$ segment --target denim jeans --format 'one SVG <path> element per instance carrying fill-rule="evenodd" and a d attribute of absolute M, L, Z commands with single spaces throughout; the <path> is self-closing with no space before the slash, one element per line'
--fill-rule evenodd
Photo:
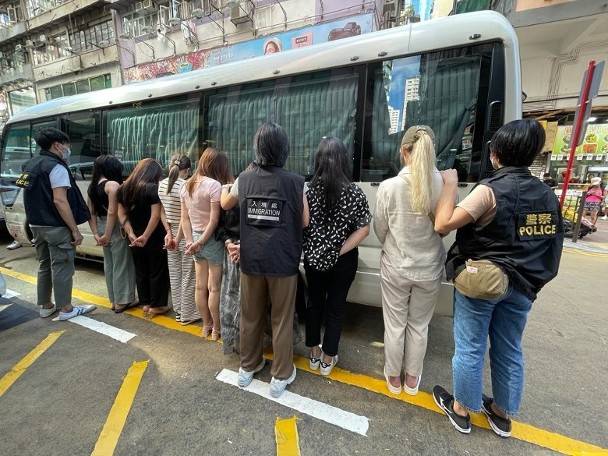
<path fill-rule="evenodd" d="M 524 383 L 524 362 L 521 344 L 523 333 L 532 302 L 529 298 L 511 287 L 502 298 L 493 301 L 468 298 L 455 290 L 454 309 L 454 329 L 455 351 L 452 359 L 454 394 L 457 401 L 472 411 L 480 411 L 482 406 L 483 378 L 484 358 L 489 335 L 490 346 L 489 353 L 493 396 L 497 406 L 511 416 L 519 411 Z"/>

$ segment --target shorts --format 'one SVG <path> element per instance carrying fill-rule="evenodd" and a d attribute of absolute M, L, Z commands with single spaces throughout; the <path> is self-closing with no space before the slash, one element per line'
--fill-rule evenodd
<path fill-rule="evenodd" d="M 601 207 L 601 202 L 594 202 L 586 201 L 584 204 L 584 208 L 589 211 L 599 211 Z"/>
<path fill-rule="evenodd" d="M 216 239 L 215 236 L 211 236 L 211 238 L 202 246 L 198 252 L 194 254 L 194 261 L 206 261 L 218 265 L 222 265 L 224 256 L 224 244 Z M 193 239 L 195 242 L 203 236 L 203 232 L 195 231 L 193 233 Z"/>

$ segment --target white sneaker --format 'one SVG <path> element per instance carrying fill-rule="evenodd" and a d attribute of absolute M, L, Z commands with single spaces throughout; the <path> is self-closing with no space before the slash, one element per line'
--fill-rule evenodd
<path fill-rule="evenodd" d="M 271 379 L 269 392 L 272 397 L 276 398 L 280 397 L 285 390 L 288 384 L 292 384 L 296 377 L 296 368 L 294 364 L 293 371 L 291 375 L 288 379 L 281 380 L 274 377 Z"/>
<path fill-rule="evenodd" d="M 397 395 L 401 394 L 402 388 L 401 386 L 397 387 L 391 384 L 389 380 L 389 377 L 386 372 L 386 368 L 384 368 L 384 374 L 386 381 L 387 387 L 390 393 Z"/>
<path fill-rule="evenodd" d="M 56 305 L 53 305 L 53 307 L 49 308 L 40 307 L 39 312 L 41 318 L 45 318 L 49 317 L 54 314 L 57 310 L 57 309 Z"/>
<path fill-rule="evenodd" d="M 605 221 L 608 220 L 608 216 L 604 216 L 600 219 Z"/>
<path fill-rule="evenodd" d="M 75 317 L 89 313 L 96 309 L 96 305 L 85 305 L 83 306 L 73 306 L 73 310 L 70 312 L 65 312 L 61 311 L 59 314 L 58 320 L 65 321 Z"/>
<path fill-rule="evenodd" d="M 238 387 L 245 388 L 252 382 L 254 374 L 260 372 L 264 368 L 265 364 L 264 358 L 261 363 L 252 371 L 247 371 L 239 367 L 238 380 Z"/>
<path fill-rule="evenodd" d="M 22 246 L 20 242 L 16 240 L 13 241 L 13 242 L 6 247 L 9 250 L 14 250 L 19 248 Z"/>
<path fill-rule="evenodd" d="M 336 355 L 332 357 L 332 361 L 329 363 L 325 363 L 322 358 L 321 360 L 320 365 L 320 374 L 323 376 L 329 376 L 334 366 L 337 364 L 338 360 L 338 355 Z"/>
<path fill-rule="evenodd" d="M 417 395 L 419 388 L 421 380 L 421 375 L 418 376 L 418 377 L 416 386 L 414 388 L 410 388 L 404 380 L 403 387 L 403 391 L 409 395 L 413 395 L 411 396 Z"/>
<path fill-rule="evenodd" d="M 321 354 L 319 358 L 313 357 L 311 353 L 309 356 L 309 366 L 311 370 L 318 370 L 321 362 L 322 352 L 321 350 Z M 321 349 L 321 345 L 319 345 L 320 350 Z"/>

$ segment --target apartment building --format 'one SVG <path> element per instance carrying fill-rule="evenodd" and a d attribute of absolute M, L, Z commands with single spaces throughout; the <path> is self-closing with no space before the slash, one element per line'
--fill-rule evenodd
<path fill-rule="evenodd" d="M 194 0 L 0 0 L 0 126 L 14 113 L 33 104 L 73 94 L 87 92 L 218 64 L 368 32 L 380 28 L 383 22 L 382 0 L 260 0 L 256 1 Z"/>

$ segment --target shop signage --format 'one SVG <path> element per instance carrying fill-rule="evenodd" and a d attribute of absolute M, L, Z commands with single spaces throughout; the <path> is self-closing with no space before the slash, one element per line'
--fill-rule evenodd
<path fill-rule="evenodd" d="M 576 148 L 576 156 L 577 160 L 595 160 L 602 161 L 608 154 L 608 124 L 589 124 L 582 140 L 582 144 Z M 569 152 L 573 126 L 559 126 L 557 132 L 556 138 L 552 152 L 552 160 L 567 160 Z"/>

